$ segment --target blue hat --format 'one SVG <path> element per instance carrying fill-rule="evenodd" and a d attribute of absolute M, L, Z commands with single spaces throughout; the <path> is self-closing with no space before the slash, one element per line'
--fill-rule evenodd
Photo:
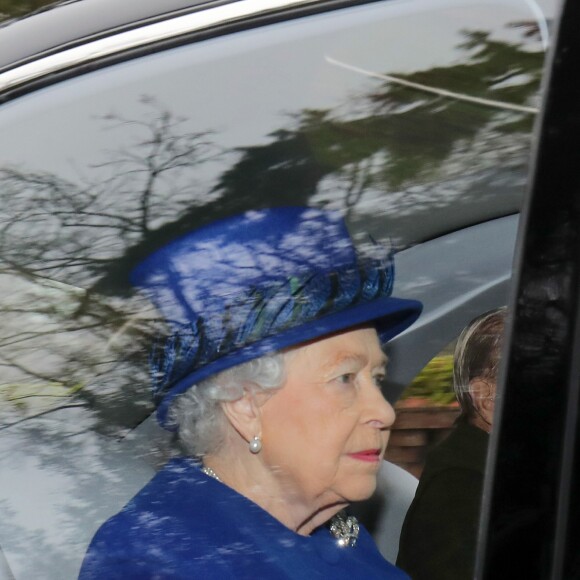
<path fill-rule="evenodd" d="M 146 292 L 171 327 L 171 336 L 155 345 L 151 354 L 153 389 L 159 422 L 166 428 L 173 429 L 167 411 L 175 397 L 209 376 L 260 356 L 369 322 L 374 324 L 383 343 L 404 330 L 418 318 L 422 308 L 419 302 L 391 297 L 394 278 L 393 254 L 381 246 L 375 246 L 372 257 L 362 257 L 355 249 L 343 219 L 338 213 L 303 207 L 285 207 L 252 211 L 216 222 L 180 237 L 146 258 L 131 272 L 131 282 Z M 376 256 L 378 247 L 382 255 Z"/>

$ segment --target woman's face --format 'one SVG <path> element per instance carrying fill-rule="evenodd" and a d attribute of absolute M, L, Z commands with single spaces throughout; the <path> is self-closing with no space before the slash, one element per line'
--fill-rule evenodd
<path fill-rule="evenodd" d="M 283 387 L 262 406 L 262 459 L 275 474 L 283 489 L 294 500 L 311 505 L 327 505 L 334 502 L 350 502 L 370 497 L 376 486 L 376 477 L 389 436 L 389 429 L 395 418 L 393 407 L 383 398 L 380 387 L 385 375 L 386 358 L 381 349 L 376 331 L 372 328 L 364 328 L 337 334 L 291 351 L 286 358 L 287 379 Z"/>

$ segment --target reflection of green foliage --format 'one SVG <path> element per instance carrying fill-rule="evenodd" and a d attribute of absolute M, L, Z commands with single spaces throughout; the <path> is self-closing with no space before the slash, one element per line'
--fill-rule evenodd
<path fill-rule="evenodd" d="M 418 398 L 425 399 L 435 404 L 449 404 L 455 402 L 455 396 L 453 390 L 453 355 L 441 355 L 433 358 L 424 368 L 408 387 L 404 391 L 401 399 Z"/>
<path fill-rule="evenodd" d="M 55 3 L 55 0 L 0 0 L 0 21 L 10 18 L 22 16 L 48 5 Z"/>
<path fill-rule="evenodd" d="M 478 137 L 484 127 L 492 126 L 497 135 L 522 133 L 524 137 L 531 132 L 533 116 L 528 113 L 481 105 L 420 90 L 387 81 L 380 90 L 365 97 L 364 112 L 354 119 L 333 118 L 329 111 L 305 110 L 295 118 L 295 128 L 274 131 L 271 144 L 242 148 L 240 161 L 223 174 L 216 188 L 229 197 L 239 197 L 250 192 L 257 198 L 274 200 L 290 191 L 305 197 L 314 193 L 320 180 L 327 175 L 345 172 L 347 177 L 352 177 L 353 172 L 368 173 L 368 167 L 360 164 L 378 156 L 381 161 L 371 175 L 363 176 L 363 187 L 374 186 L 388 190 L 436 173 L 458 145 L 468 148 Z M 394 75 L 399 79 L 468 96 L 528 107 L 538 94 L 543 62 L 543 53 L 530 51 L 520 45 L 490 39 L 486 32 L 465 32 L 465 42 L 459 47 L 464 53 L 463 61 L 447 67 L 437 67 L 404 75 Z"/>

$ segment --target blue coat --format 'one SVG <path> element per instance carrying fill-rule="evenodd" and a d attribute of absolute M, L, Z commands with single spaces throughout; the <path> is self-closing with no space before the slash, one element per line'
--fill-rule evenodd
<path fill-rule="evenodd" d="M 170 461 L 128 504 L 121 512 L 106 522 L 95 535 L 84 560 L 80 575 L 80 579 L 177 579 L 181 578 L 224 579 L 344 579 L 352 580 L 356 578 L 407 579 L 405 574 L 382 558 L 367 531 L 361 528 L 356 547 L 339 547 L 326 527 L 317 528 L 311 536 L 301 536 L 290 530 L 257 505 L 227 486 L 205 475 L 192 459 L 178 458 Z"/>

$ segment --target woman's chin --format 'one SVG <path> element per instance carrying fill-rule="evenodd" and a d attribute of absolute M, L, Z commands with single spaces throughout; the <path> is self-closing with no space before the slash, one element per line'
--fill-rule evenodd
<path fill-rule="evenodd" d="M 361 478 L 355 485 L 353 481 L 349 486 L 348 494 L 344 497 L 348 497 L 349 503 L 363 501 L 371 497 L 375 491 L 377 486 L 377 480 L 376 475 L 366 477 L 365 479 Z"/>

